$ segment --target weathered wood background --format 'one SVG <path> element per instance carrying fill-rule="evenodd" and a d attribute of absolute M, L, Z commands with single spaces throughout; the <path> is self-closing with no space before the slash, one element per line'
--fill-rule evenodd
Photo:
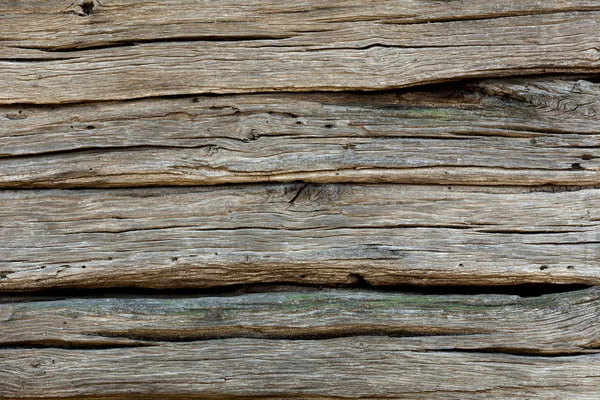
<path fill-rule="evenodd" d="M 600 22 L 600 2 L 588 0 L 535 1 L 333 0 L 210 0 L 13 0 L 0 2 L 0 399 L 239 399 L 263 398 L 344 399 L 600 399 L 600 163 Z"/>

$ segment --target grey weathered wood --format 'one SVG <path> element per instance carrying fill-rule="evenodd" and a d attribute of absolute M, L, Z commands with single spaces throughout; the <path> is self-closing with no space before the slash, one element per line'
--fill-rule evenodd
<path fill-rule="evenodd" d="M 334 290 L 240 294 L 236 296 L 117 298 L 87 298 L 46 301 L 7 302 L 0 305 L 0 347 L 50 347 L 77 348 L 149 346 L 166 341 L 180 342 L 238 338 L 270 339 L 274 340 L 327 339 L 354 336 L 387 336 L 405 350 L 417 351 L 452 350 L 540 355 L 572 355 L 598 352 L 600 348 L 600 331 L 597 323 L 600 312 L 599 288 L 525 298 L 514 295 L 451 295 L 387 293 L 352 290 Z"/>
<path fill-rule="evenodd" d="M 0 304 L 0 373 L 0 397 L 53 398 L 92 395 L 96 397 L 158 395 L 177 397 L 226 398 L 233 395 L 308 398 L 366 397 L 448 399 L 480 399 L 521 397 L 591 399 L 598 395 L 598 350 L 600 333 L 596 322 L 600 308 L 598 288 L 530 298 L 506 295 L 426 295 L 333 290 L 321 291 L 246 294 L 230 297 L 164 298 L 93 298 Z"/>
<path fill-rule="evenodd" d="M 466 3 L 426 2 L 415 0 L 404 0 L 396 2 L 377 0 L 354 0 L 340 1 L 312 0 L 289 3 L 254 0 L 166 0 L 159 2 L 144 0 L 103 0 L 90 10 L 90 15 L 85 15 L 80 5 L 84 2 L 68 0 L 48 0 L 41 2 L 34 0 L 0 3 L 0 35 L 5 39 L 4 44 L 16 47 L 36 47 L 55 50 L 76 49 L 156 40 L 207 39 L 237 39 L 294 37 L 301 33 L 321 32 L 325 34 L 348 27 L 357 22 L 372 22 L 374 26 L 378 24 L 408 24 L 457 21 L 468 19 L 490 19 L 504 17 L 584 11 L 600 11 L 600 7 L 595 0 L 552 0 L 541 2 L 535 0 L 495 3 L 478 0 Z"/>
<path fill-rule="evenodd" d="M 156 96 L 206 93 L 231 93 L 275 91 L 352 90 L 380 90 L 473 77 L 484 77 L 556 72 L 596 72 L 600 70 L 600 13 L 596 2 L 584 1 L 553 2 L 545 6 L 531 0 L 519 5 L 499 5 L 476 1 L 458 8 L 453 1 L 422 6 L 422 2 L 374 2 L 374 8 L 367 4 L 316 1 L 284 6 L 254 0 L 242 6 L 201 1 L 151 3 L 106 1 L 105 7 L 97 6 L 91 15 L 83 16 L 67 0 L 49 2 L 38 11 L 32 10 L 32 2 L 8 3 L 1 25 L 0 103 L 56 103 L 126 99 Z"/>
<path fill-rule="evenodd" d="M 600 396 L 599 376 L 600 354 L 563 357 L 533 357 L 499 354 L 477 354 L 448 351 L 405 351 L 400 340 L 378 337 L 358 337 L 322 341 L 241 339 L 169 344 L 130 349 L 79 350 L 51 349 L 5 349 L 0 355 L 0 387 L 4 396 L 35 398 L 46 396 L 61 397 L 90 395 L 112 397 L 143 395 L 157 397 L 230 398 L 234 396 L 315 399 L 356 398 L 433 399 L 505 399 L 509 398 L 548 399 L 560 398 L 594 400 Z"/>
<path fill-rule="evenodd" d="M 600 135 L 600 85 L 584 80 L 537 79 L 487 80 L 486 81 L 436 90 L 377 94 L 280 94 L 158 99 L 49 107 L 33 106 L 2 106 L 0 110 L 3 120 L 0 126 L 0 187 L 96 187 L 205 184 L 303 180 L 314 182 L 377 182 L 492 185 L 497 184 L 524 185 L 600 185 Z"/>
<path fill-rule="evenodd" d="M 596 284 L 600 282 L 599 230 L 600 190 L 590 189 L 559 193 L 532 192 L 527 188 L 494 188 L 386 185 L 312 184 L 295 183 L 248 186 L 149 189 L 6 191 L 0 192 L 0 273 L 0 291 L 79 287 L 151 287 L 155 288 L 206 287 L 259 282 L 284 282 L 318 284 L 344 284 L 366 282 L 375 285 L 410 284 L 463 284 L 578 283 Z"/>
<path fill-rule="evenodd" d="M 334 289 L 198 296 L 95 297 L 83 291 L 83 298 L 35 298 L 23 292 L 78 288 L 198 288 L 257 283 L 294 283 L 320 285 L 472 285 L 600 283 L 600 163 L 600 88 L 595 77 L 487 80 L 446 87 L 361 94 L 356 90 L 394 89 L 466 78 L 549 73 L 587 74 L 600 71 L 600 3 L 588 0 L 528 0 L 498 4 L 489 1 L 353 0 L 344 1 L 192 0 L 21 0 L 0 2 L 0 234 L 0 366 L 0 398 L 110 399 L 117 398 L 230 398 L 581 399 L 599 399 L 600 297 L 598 288 L 531 298 L 508 295 L 433 295 Z M 255 182 L 261 185 L 109 189 L 126 186 L 182 186 Z"/>

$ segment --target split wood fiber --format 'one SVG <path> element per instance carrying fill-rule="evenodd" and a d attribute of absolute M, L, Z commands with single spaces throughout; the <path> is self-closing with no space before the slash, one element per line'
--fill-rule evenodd
<path fill-rule="evenodd" d="M 289 2 L 266 0 L 0 0 L 0 399 L 213 399 L 473 399 L 598 400 L 600 396 L 600 296 L 600 188 L 600 2 L 589 0 L 525 0 L 520 2 L 400 0 L 304 0 Z"/>
<path fill-rule="evenodd" d="M 485 185 L 600 185 L 600 85 L 585 79 L 537 79 L 489 80 L 426 90 L 364 94 L 349 93 L 273 94 L 150 99 L 122 102 L 107 102 L 59 106 L 0 106 L 0 140 L 0 188 L 54 188 L 143 186 L 306 181 L 320 183 L 340 182 Z"/>
<path fill-rule="evenodd" d="M 0 291 L 21 291 L 66 288 L 138 287 L 149 288 L 202 288 L 251 283 L 281 282 L 307 284 L 436 285 L 495 285 L 529 283 L 596 284 L 600 278 L 599 229 L 600 189 L 584 189 L 557 193 L 521 188 L 494 188 L 457 186 L 326 184 L 291 183 L 287 184 L 243 185 L 188 188 L 152 188 L 97 190 L 28 190 L 0 192 L 0 218 L 4 221 L 0 234 L 2 265 Z"/>
<path fill-rule="evenodd" d="M 57 397 L 91 396 L 95 398 L 157 396 L 173 398 L 236 398 L 240 396 L 270 396 L 280 398 L 408 398 L 497 399 L 525 395 L 533 399 L 564 397 L 588 400 L 599 395 L 597 368 L 599 364 L 597 318 L 600 306 L 597 288 L 530 298 L 506 295 L 425 295 L 333 290 L 246 294 L 232 297 L 90 298 L 0 304 L 0 347 L 0 392 L 6 396 L 36 398 L 51 395 Z"/>
<path fill-rule="evenodd" d="M 537 73 L 567 73 L 598 72 L 600 68 L 600 6 L 594 1 L 527 1 L 516 4 L 487 4 L 482 0 L 464 2 L 380 1 L 304 1 L 292 4 L 259 0 L 239 1 L 172 0 L 159 2 L 115 0 L 80 0 L 74 3 L 69 0 L 40 2 L 31 0 L 6 3 L 0 8 L 0 55 L 0 103 L 61 103 L 203 93 L 234 93 L 331 90 L 383 90 L 466 78 L 519 75 Z"/>

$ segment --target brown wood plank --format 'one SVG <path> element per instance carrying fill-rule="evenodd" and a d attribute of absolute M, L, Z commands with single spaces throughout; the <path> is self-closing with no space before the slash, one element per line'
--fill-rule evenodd
<path fill-rule="evenodd" d="M 277 6 L 256 0 L 235 12 L 218 2 L 205 14 L 204 2 L 185 2 L 181 9 L 174 3 L 140 5 L 141 13 L 131 24 L 128 16 L 137 14 L 136 4 L 125 5 L 107 0 L 106 7 L 97 6 L 91 15 L 80 17 L 68 2 L 49 2 L 45 12 L 29 11 L 31 2 L 18 2 L 4 18 L 0 35 L 3 56 L 0 61 L 0 103 L 60 103 L 205 93 L 239 93 L 276 91 L 365 90 L 390 89 L 471 77 L 488 77 L 557 72 L 596 72 L 600 70 L 599 11 L 596 3 L 571 1 L 541 6 L 536 2 L 496 7 L 478 0 L 469 12 L 470 5 L 456 8 L 452 2 L 435 2 L 430 18 L 427 9 L 419 11 L 421 17 L 415 17 L 416 7 L 403 13 L 404 2 L 390 7 L 378 2 L 376 7 L 344 3 L 325 6 L 330 10 L 319 20 L 318 14 L 325 4 L 307 2 L 277 10 Z M 266 18 L 272 21 L 261 33 L 258 29 Z M 24 26 L 36 25 L 31 30 L 23 29 L 22 20 L 30 18 Z M 192 7 L 203 9 L 202 13 L 184 11 Z M 186 20 L 183 16 L 197 14 L 205 16 Z M 423 17 L 439 21 L 427 24 Z M 164 8 L 176 9 L 160 15 Z M 143 19 L 148 13 L 155 15 L 148 20 Z"/>
<path fill-rule="evenodd" d="M 355 336 L 387 336 L 405 350 L 418 351 L 449 350 L 506 353 L 528 355 L 564 356 L 598 352 L 600 348 L 600 332 L 596 321 L 600 311 L 600 292 L 597 287 L 583 290 L 524 298 L 514 295 L 481 294 L 469 295 L 416 294 L 355 290 L 310 290 L 243 294 L 234 296 L 115 298 L 86 298 L 39 301 L 12 302 L 7 298 L 0 305 L 0 347 L 42 347 L 75 348 L 130 347 L 155 345 L 159 342 L 188 342 L 238 338 L 285 340 L 321 340 Z"/>
<path fill-rule="evenodd" d="M 144 396 L 167 396 L 171 398 L 246 398 L 250 396 L 296 398 L 501 399 L 526 395 L 534 400 L 557 396 L 588 400 L 598 395 L 598 346 L 600 334 L 596 322 L 600 308 L 598 288 L 579 291 L 528 298 L 511 295 L 429 295 L 336 290 L 245 294 L 231 297 L 115 298 L 92 298 L 4 303 L 0 305 L 0 398 L 72 398 L 76 396 L 140 398 Z"/>
<path fill-rule="evenodd" d="M 170 344 L 130 349 L 81 350 L 49 349 L 13 349 L 3 351 L 0 357 L 0 386 L 3 396 L 37 398 L 46 396 L 67 397 L 90 395 L 119 397 L 134 394 L 170 397 L 176 395 L 203 398 L 235 396 L 287 398 L 378 398 L 415 399 L 502 399 L 526 396 L 530 399 L 566 398 L 591 400 L 600 396 L 597 371 L 600 361 L 599 354 L 564 357 L 533 357 L 499 354 L 477 354 L 446 351 L 417 352 L 403 350 L 402 342 L 387 338 L 356 337 L 323 341 L 240 339 Z"/>
<path fill-rule="evenodd" d="M 158 99 L 49 107 L 37 106 L 2 106 L 0 112 L 4 118 L 0 128 L 0 187 L 97 187 L 210 184 L 302 180 L 312 182 L 375 182 L 494 185 L 600 185 L 600 85 L 586 80 L 534 79 L 508 79 L 487 81 L 425 91 L 390 92 L 377 94 L 272 94 Z"/>
<path fill-rule="evenodd" d="M 599 229 L 600 189 L 590 189 L 559 193 L 532 192 L 527 188 L 495 188 L 383 185 L 320 185 L 296 183 L 292 184 L 161 189 L 0 191 L 1 291 L 12 291 L 56 288 L 119 287 L 177 288 L 184 287 L 206 287 L 261 282 L 285 282 L 311 284 L 348 284 L 364 282 L 374 285 L 416 284 L 460 284 L 578 283 L 597 284 L 600 276 L 598 247 Z"/>
<path fill-rule="evenodd" d="M 394 285 L 451 285 L 600 284 L 600 85 L 592 73 L 600 72 L 600 3 L 589 0 L 528 0 L 503 4 L 486 1 L 302 0 L 286 4 L 269 0 L 14 0 L 0 3 L 0 399 L 292 399 L 600 399 L 600 288 L 530 297 L 492 294 L 468 295 L 400 293 L 365 289 Z M 211 294 L 99 291 L 85 292 L 97 288 L 185 289 L 223 287 Z M 492 79 L 416 89 L 408 87 L 463 79 L 556 73 L 573 74 L 569 77 Z M 360 286 L 353 289 L 276 286 L 283 283 L 325 286 Z M 255 283 L 283 292 L 242 293 Z"/>
<path fill-rule="evenodd" d="M 83 2 L 68 0 L 49 0 L 42 2 L 34 0 L 22 0 L 0 3 L 0 35 L 8 46 L 37 47 L 58 50 L 151 41 L 160 38 L 164 40 L 196 39 L 275 38 L 313 32 L 327 33 L 349 27 L 358 22 L 372 22 L 375 28 L 378 24 L 412 24 L 457 21 L 471 19 L 491 19 L 504 17 L 571 12 L 600 11 L 600 6 L 593 0 L 544 1 L 528 0 L 517 2 L 492 3 L 481 0 L 474 0 L 467 3 L 425 2 L 417 0 L 406 0 L 391 3 L 383 0 L 357 0 L 337 1 L 311 0 L 288 3 L 253 0 L 165 0 L 158 2 L 143 0 L 109 0 L 97 2 L 85 12 L 81 6 Z"/>

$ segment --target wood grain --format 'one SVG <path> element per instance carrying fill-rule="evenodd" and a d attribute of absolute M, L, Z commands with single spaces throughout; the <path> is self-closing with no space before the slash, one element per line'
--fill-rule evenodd
<path fill-rule="evenodd" d="M 16 47 L 37 47 L 55 50 L 77 49 L 156 40 L 215 39 L 276 38 L 314 32 L 326 33 L 348 27 L 357 22 L 372 22 L 374 27 L 378 24 L 418 24 L 478 19 L 482 20 L 506 17 L 573 12 L 600 11 L 600 7 L 595 0 L 551 0 L 543 2 L 528 0 L 517 2 L 492 3 L 481 0 L 472 0 L 467 3 L 406 0 L 391 3 L 383 0 L 355 0 L 341 1 L 307 0 L 288 3 L 254 0 L 166 0 L 159 2 L 143 0 L 108 0 L 97 3 L 85 13 L 81 6 L 82 2 L 67 0 L 49 0 L 42 2 L 34 0 L 20 0 L 0 3 L 0 34 L 8 45 Z"/>
<path fill-rule="evenodd" d="M 600 2 L 589 0 L 524 0 L 519 2 L 399 0 L 304 0 L 288 3 L 270 0 L 17 0 L 0 2 L 0 399 L 240 399 L 558 399 L 597 400 L 600 396 L 600 287 L 555 285 L 600 285 L 600 83 L 594 74 L 600 72 Z M 564 292 L 532 297 L 490 292 L 514 293 L 500 285 L 518 285 L 520 295 L 539 285 Z"/>
<path fill-rule="evenodd" d="M 372 0 L 373 6 L 351 2 L 306 1 L 293 5 L 269 4 L 256 0 L 239 5 L 200 1 L 130 2 L 108 0 L 88 12 L 68 1 L 52 1 L 40 7 L 29 1 L 7 3 L 0 30 L 2 53 L 0 61 L 0 103 L 62 103 L 207 93 L 240 93 L 282 91 L 349 90 L 383 90 L 474 77 L 491 77 L 540 73 L 600 72 L 600 14 L 596 2 L 586 1 L 549 2 L 546 6 L 530 0 L 518 5 L 498 5 L 477 1 L 456 7 L 456 2 L 424 2 L 411 1 L 394 3 Z"/>
<path fill-rule="evenodd" d="M 301 180 L 322 183 L 338 182 L 501 185 L 600 185 L 600 85 L 587 80 L 539 79 L 490 80 L 427 90 L 365 94 L 348 93 L 272 94 L 157 99 L 61 106 L 1 106 L 0 188 L 99 187 L 211 184 Z"/>
<path fill-rule="evenodd" d="M 1 291 L 12 291 L 56 288 L 131 287 L 161 288 L 206 287 L 263 282 L 284 282 L 310 284 L 353 284 L 392 285 L 401 284 L 438 285 L 546 283 L 574 283 L 597 284 L 600 278 L 599 229 L 600 189 L 588 189 L 559 193 L 533 192 L 528 188 L 495 188 L 386 185 L 311 184 L 295 183 L 262 185 L 156 189 L 4 191 L 0 193 Z"/>
<path fill-rule="evenodd" d="M 0 304 L 0 392 L 0 398 L 59 398 L 90 395 L 96 398 L 158 396 L 181 398 L 226 398 L 230 396 L 263 396 L 303 398 L 382 398 L 475 399 L 504 398 L 527 394 L 528 398 L 545 399 L 555 396 L 589 400 L 598 394 L 598 331 L 596 321 L 600 308 L 598 288 L 531 298 L 507 295 L 426 295 L 337 290 L 246 294 L 232 297 L 116 298 L 89 298 Z"/>
<path fill-rule="evenodd" d="M 34 398 L 47 396 L 66 397 L 90 395 L 110 397 L 145 394 L 155 397 L 176 395 L 203 398 L 236 396 L 294 398 L 492 399 L 516 398 L 525 395 L 530 399 L 566 398 L 592 400 L 600 395 L 597 370 L 600 363 L 599 354 L 564 357 L 531 357 L 501 354 L 478 354 L 443 351 L 420 352 L 403 350 L 402 342 L 383 338 L 359 337 L 323 341 L 299 340 L 294 341 L 249 339 L 234 339 L 196 343 L 181 343 L 129 349 L 82 350 L 70 349 L 5 350 L 1 355 L 0 384 L 4 396 Z"/>
<path fill-rule="evenodd" d="M 600 293 L 598 287 L 583 290 L 525 298 L 514 295 L 457 295 L 417 294 L 355 290 L 310 290 L 241 294 L 232 296 L 99 298 L 90 297 L 39 301 L 10 302 L 10 297 L 0 303 L 0 347 L 9 348 L 43 347 L 70 348 L 110 348 L 158 345 L 162 342 L 189 342 L 239 338 L 283 340 L 321 340 L 357 336 L 383 336 L 411 351 L 449 350 L 505 353 L 527 355 L 564 356 L 598 352 L 600 348 L 600 332 L 596 321 L 600 311 Z"/>

